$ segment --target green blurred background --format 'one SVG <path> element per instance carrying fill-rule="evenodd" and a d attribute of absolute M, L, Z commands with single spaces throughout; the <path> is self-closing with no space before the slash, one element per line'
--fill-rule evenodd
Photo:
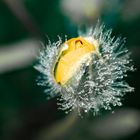
<path fill-rule="evenodd" d="M 109 1 L 101 0 L 1 0 L 0 3 L 0 140 L 70 140 L 140 140 L 140 134 L 139 130 L 140 126 L 140 85 L 139 87 L 140 79 L 140 19 L 140 0 L 107 0 Z M 77 27 L 84 25 L 91 25 L 95 26 L 95 22 L 96 24 L 99 18 L 100 22 L 104 22 L 107 28 L 113 28 L 113 35 L 117 36 L 121 35 L 127 38 L 126 46 L 132 53 L 132 59 L 134 60 L 134 64 L 137 69 L 134 73 L 129 73 L 129 77 L 126 79 L 130 85 L 135 87 L 135 92 L 126 95 L 122 101 L 124 105 L 120 108 L 115 108 L 115 113 L 107 112 L 101 112 L 101 114 L 95 117 L 88 115 L 82 118 L 78 116 L 76 112 L 73 112 L 69 114 L 65 114 L 64 112 L 57 109 L 57 99 L 46 100 L 47 95 L 43 93 L 44 87 L 40 87 L 36 85 L 36 77 L 40 74 L 33 67 L 36 57 L 41 46 L 39 42 L 47 43 L 49 38 L 52 42 L 57 40 L 59 35 L 64 39 L 67 34 L 69 39 L 70 37 L 77 36 Z"/>

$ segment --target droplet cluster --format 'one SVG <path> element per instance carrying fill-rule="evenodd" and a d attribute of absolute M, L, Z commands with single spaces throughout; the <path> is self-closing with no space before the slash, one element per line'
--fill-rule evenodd
<path fill-rule="evenodd" d="M 83 112 L 93 111 L 93 113 L 99 113 L 100 109 L 111 110 L 113 106 L 122 106 L 121 99 L 127 92 L 133 92 L 134 88 L 128 85 L 128 83 L 124 81 L 128 71 L 134 71 L 134 67 L 131 63 L 130 54 L 125 46 L 124 48 L 125 39 L 120 38 L 122 37 L 116 38 L 111 36 L 112 30 L 105 30 L 105 25 L 97 25 L 95 29 L 90 29 L 84 34 L 80 34 L 78 35 L 86 38 L 88 37 L 92 38 L 98 42 L 99 47 L 98 51 L 98 55 L 95 53 L 92 54 L 90 63 L 86 64 L 86 63 L 81 64 L 80 70 L 77 71 L 69 83 L 64 86 L 61 86 L 55 82 L 55 80 L 52 71 L 56 59 L 59 53 L 59 49 L 62 43 L 61 37 L 57 43 L 50 43 L 40 52 L 39 59 L 39 64 L 34 67 L 44 75 L 38 80 L 38 84 L 46 87 L 45 92 L 50 96 L 48 97 L 60 96 L 58 103 L 62 110 L 69 111 L 77 109 L 78 112 L 85 111 Z"/>

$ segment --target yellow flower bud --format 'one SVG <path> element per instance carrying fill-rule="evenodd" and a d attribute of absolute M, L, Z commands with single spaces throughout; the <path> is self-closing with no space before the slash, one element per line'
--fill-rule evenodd
<path fill-rule="evenodd" d="M 62 48 L 60 52 L 59 57 L 55 65 L 55 70 L 54 75 L 56 82 L 62 85 L 66 84 L 72 77 L 75 73 L 80 67 L 82 63 L 89 60 L 91 58 L 89 57 L 96 49 L 96 47 L 92 44 L 86 40 L 82 37 L 76 37 L 78 38 L 73 38 L 67 41 L 63 44 L 64 47 Z"/>
<path fill-rule="evenodd" d="M 85 112 L 93 111 L 93 114 L 97 114 L 101 109 L 110 110 L 114 106 L 122 106 L 121 98 L 125 93 L 134 91 L 134 88 L 130 86 L 123 80 L 127 75 L 127 71 L 135 71 L 134 66 L 130 64 L 131 60 L 127 48 L 123 47 L 125 40 L 119 38 L 113 39 L 111 33 L 113 32 L 110 30 L 106 30 L 104 25 L 97 25 L 94 29 L 89 29 L 83 34 L 79 34 L 79 37 L 71 39 L 63 43 L 61 38 L 56 42 L 50 43 L 41 51 L 38 59 L 40 63 L 35 66 L 37 70 L 43 74 L 41 78 L 39 75 L 38 84 L 39 85 L 47 87 L 44 92 L 47 94 L 48 99 L 58 96 L 58 105 L 62 105 L 59 108 L 66 111 L 77 110 L 80 114 Z"/>

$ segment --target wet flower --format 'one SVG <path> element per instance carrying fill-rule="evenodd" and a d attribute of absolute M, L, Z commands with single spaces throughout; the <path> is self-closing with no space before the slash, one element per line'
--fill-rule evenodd
<path fill-rule="evenodd" d="M 62 53 L 58 55 L 61 57 L 57 58 L 60 60 L 57 60 L 57 64 L 55 64 L 55 71 L 54 73 L 56 82 L 63 86 L 64 85 L 72 78 L 75 73 L 79 70 L 82 63 L 87 63 L 88 60 L 89 62 L 92 53 L 97 51 L 94 45 L 95 44 L 92 44 L 82 37 L 76 37 L 78 38 L 73 38 L 67 41 L 63 44 L 63 47 L 61 51 L 60 52 Z"/>
<path fill-rule="evenodd" d="M 34 67 L 43 74 L 39 80 L 38 78 L 38 84 L 46 87 L 45 92 L 50 96 L 48 97 L 60 96 L 58 103 L 61 109 L 67 111 L 77 109 L 79 112 L 84 111 L 84 112 L 93 111 L 94 114 L 100 111 L 100 109 L 110 110 L 114 106 L 122 106 L 121 97 L 125 95 L 126 92 L 132 92 L 134 89 L 127 84 L 124 79 L 127 75 L 126 71 L 134 71 L 133 65 L 131 64 L 131 60 L 128 51 L 124 46 L 125 40 L 120 38 L 111 37 L 111 30 L 105 30 L 105 25 L 97 25 L 95 29 L 89 29 L 85 34 L 81 34 L 76 38 L 74 38 L 67 40 L 63 43 L 61 37 L 57 42 L 53 43 L 49 42 L 49 43 L 40 53 L 38 60 L 39 60 L 39 64 Z"/>

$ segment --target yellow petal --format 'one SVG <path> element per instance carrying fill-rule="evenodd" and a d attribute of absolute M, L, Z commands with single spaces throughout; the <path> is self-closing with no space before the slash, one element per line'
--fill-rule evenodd
<path fill-rule="evenodd" d="M 95 46 L 92 44 L 91 44 L 83 38 L 81 37 L 77 37 L 79 38 L 73 38 L 65 42 L 64 44 L 68 46 L 63 52 L 62 50 L 56 66 L 55 67 L 55 71 L 54 75 L 56 82 L 62 85 L 66 84 L 72 77 L 80 67 L 83 62 L 87 61 L 87 59 L 89 59 L 91 53 L 95 51 Z"/>

